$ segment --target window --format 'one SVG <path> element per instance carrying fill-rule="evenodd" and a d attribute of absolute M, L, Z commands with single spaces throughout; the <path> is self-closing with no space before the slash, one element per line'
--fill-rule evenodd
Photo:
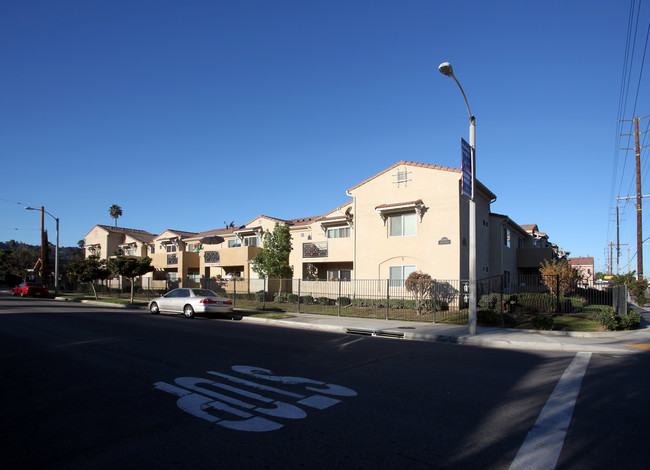
<path fill-rule="evenodd" d="M 188 243 L 187 246 L 187 251 L 190 252 L 198 252 L 200 249 L 200 243 L 198 242 L 194 242 L 196 243 Z"/>
<path fill-rule="evenodd" d="M 404 282 L 412 272 L 417 272 L 417 267 L 412 265 L 407 265 L 405 266 L 393 266 L 389 267 L 389 278 L 391 287 L 404 287 Z"/>
<path fill-rule="evenodd" d="M 167 264 L 170 265 L 174 265 L 178 264 L 178 258 L 177 254 L 173 253 L 175 254 L 168 254 L 167 257 Z"/>
<path fill-rule="evenodd" d="M 260 241 L 258 236 L 246 236 L 248 237 L 244 237 L 244 246 L 255 247 L 259 247 L 260 245 Z"/>
<path fill-rule="evenodd" d="M 482 272 L 484 273 L 488 273 L 489 271 L 489 267 L 487 266 L 483 266 L 482 268 Z"/>
<path fill-rule="evenodd" d="M 178 278 L 178 273 L 176 272 L 167 272 L 167 279 L 168 281 L 173 282 L 177 280 Z"/>
<path fill-rule="evenodd" d="M 228 240 L 228 246 L 229 248 L 234 247 L 240 247 L 241 245 L 241 240 L 238 238 L 234 239 L 232 239 Z"/>
<path fill-rule="evenodd" d="M 488 227 L 489 225 L 488 221 L 484 219 L 482 221 L 484 227 Z"/>
<path fill-rule="evenodd" d="M 504 288 L 506 289 L 510 289 L 511 278 L 511 274 L 510 271 L 506 270 L 504 270 L 503 276 L 504 284 Z"/>
<path fill-rule="evenodd" d="M 165 246 L 166 252 L 170 253 L 172 252 L 176 252 L 177 250 L 177 246 L 173 244 L 167 244 L 163 246 Z"/>
<path fill-rule="evenodd" d="M 155 254 L 155 247 L 156 246 L 153 245 L 149 246 L 149 254 Z"/>
<path fill-rule="evenodd" d="M 349 238 L 350 236 L 350 227 L 340 227 L 338 228 L 331 228 L 327 229 L 327 238 Z"/>
<path fill-rule="evenodd" d="M 504 246 L 508 247 L 508 249 L 511 245 L 511 233 L 509 229 L 504 227 Z"/>
<path fill-rule="evenodd" d="M 416 215 L 413 211 L 412 213 L 398 214 L 389 216 L 389 234 L 391 237 L 410 236 L 416 236 Z"/>
<path fill-rule="evenodd" d="M 126 256 L 135 256 L 136 254 L 136 250 L 135 246 L 128 246 L 123 249 L 125 257 Z"/>
<path fill-rule="evenodd" d="M 327 270 L 327 279 L 332 280 L 351 281 L 351 270 L 347 269 L 341 269 L 339 270 L 336 269 L 332 270 Z"/>

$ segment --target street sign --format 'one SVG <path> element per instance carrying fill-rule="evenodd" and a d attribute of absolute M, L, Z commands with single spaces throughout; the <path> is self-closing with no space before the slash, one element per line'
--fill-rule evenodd
<path fill-rule="evenodd" d="M 461 137 L 462 168 L 462 194 L 468 198 L 472 200 L 472 161 L 471 154 L 472 150 L 470 145 Z"/>

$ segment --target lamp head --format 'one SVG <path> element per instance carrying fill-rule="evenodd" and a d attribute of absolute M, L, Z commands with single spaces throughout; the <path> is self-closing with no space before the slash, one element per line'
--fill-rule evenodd
<path fill-rule="evenodd" d="M 41 209 L 37 209 L 27 206 L 29 207 L 25 207 L 25 210 L 39 210 Z"/>
<path fill-rule="evenodd" d="M 443 62 L 438 67 L 440 72 L 444 75 L 451 77 L 453 77 L 453 69 L 450 63 L 448 62 Z"/>

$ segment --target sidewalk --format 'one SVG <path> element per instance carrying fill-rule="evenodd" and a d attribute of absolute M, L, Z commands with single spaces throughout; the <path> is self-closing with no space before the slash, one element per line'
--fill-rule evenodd
<path fill-rule="evenodd" d="M 356 318 L 306 314 L 297 314 L 292 318 L 278 320 L 243 316 L 234 318 L 241 321 L 274 326 L 326 331 L 340 333 L 423 341 L 430 341 L 509 349 L 609 353 L 632 353 L 650 350 L 650 310 L 632 307 L 642 312 L 641 329 L 631 331 L 609 332 L 569 332 L 513 329 L 485 327 L 477 327 L 477 335 L 469 335 L 467 326 L 422 323 L 403 321 Z"/>

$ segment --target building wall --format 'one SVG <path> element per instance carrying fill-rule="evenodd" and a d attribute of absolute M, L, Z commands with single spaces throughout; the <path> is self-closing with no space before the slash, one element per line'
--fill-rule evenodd
<path fill-rule="evenodd" d="M 457 279 L 462 273 L 459 257 L 462 250 L 462 235 L 466 237 L 467 229 L 461 226 L 461 205 L 467 205 L 460 200 L 459 189 L 460 172 L 402 165 L 385 172 L 349 191 L 354 198 L 353 206 L 356 253 L 355 273 L 357 279 L 385 279 L 389 277 L 390 266 L 412 266 L 439 279 Z M 416 214 L 416 234 L 412 236 L 389 237 L 389 221 L 384 222 L 375 209 L 379 205 L 419 200 L 426 206 L 421 219 Z M 406 172 L 405 182 L 396 183 L 397 172 Z"/>

